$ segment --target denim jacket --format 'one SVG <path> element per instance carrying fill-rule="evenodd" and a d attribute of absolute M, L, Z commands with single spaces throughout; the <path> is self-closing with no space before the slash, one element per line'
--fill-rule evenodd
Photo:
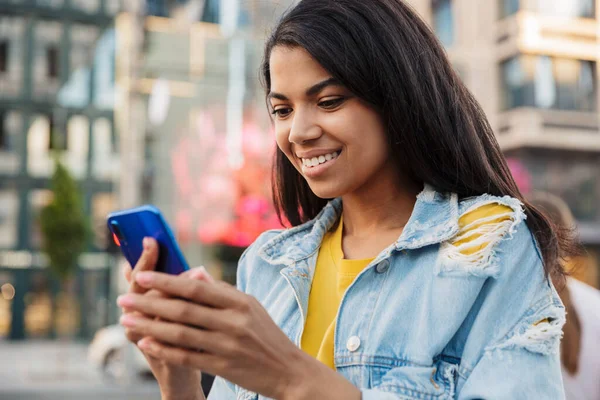
<path fill-rule="evenodd" d="M 565 318 L 564 308 L 553 286 L 545 276 L 540 251 L 527 225 L 521 203 L 514 198 L 485 195 L 459 200 L 456 194 L 439 193 L 427 185 L 418 196 L 411 216 L 398 240 L 380 253 L 355 279 L 342 298 L 337 316 L 334 344 L 334 359 L 336 370 L 361 390 L 363 400 L 437 399 L 564 399 L 558 346 Z M 258 299 L 281 329 L 296 345 L 300 344 L 318 252 L 325 233 L 335 224 L 342 210 L 341 199 L 335 199 L 327 204 L 315 219 L 291 229 L 264 232 L 240 259 L 238 270 L 238 289 Z M 458 222 L 461 215 L 490 203 L 499 203 L 511 208 L 510 218 L 501 223 L 480 223 L 477 232 L 485 246 L 475 254 L 467 256 L 461 253 L 456 239 L 470 232 L 461 232 Z M 265 398 L 217 377 L 209 400 L 243 399 L 250 400 Z"/>

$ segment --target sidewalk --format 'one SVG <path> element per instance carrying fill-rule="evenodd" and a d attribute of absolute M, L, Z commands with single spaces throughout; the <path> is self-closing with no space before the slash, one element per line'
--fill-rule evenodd
<path fill-rule="evenodd" d="M 0 341 L 0 398 L 4 400 L 21 399 L 118 399 L 160 399 L 157 384 L 152 381 L 137 380 L 126 385 L 105 381 L 100 373 L 87 361 L 87 352 L 88 344 L 83 342 L 71 342 L 26 340 L 17 342 L 5 341 Z"/>

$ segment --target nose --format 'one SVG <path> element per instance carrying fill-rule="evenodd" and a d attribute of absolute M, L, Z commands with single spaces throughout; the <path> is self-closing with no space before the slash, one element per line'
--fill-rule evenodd
<path fill-rule="evenodd" d="M 299 144 L 303 144 L 307 142 L 318 138 L 322 135 L 322 131 L 319 125 L 311 118 L 310 113 L 298 111 L 294 115 L 288 139 L 290 143 Z"/>

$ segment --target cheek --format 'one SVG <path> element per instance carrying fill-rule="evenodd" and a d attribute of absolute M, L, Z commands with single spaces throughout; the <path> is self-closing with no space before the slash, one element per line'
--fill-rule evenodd
<path fill-rule="evenodd" d="M 291 144 L 289 141 L 289 131 L 286 129 L 276 127 L 275 132 L 275 139 L 278 147 L 289 159 L 291 155 Z"/>

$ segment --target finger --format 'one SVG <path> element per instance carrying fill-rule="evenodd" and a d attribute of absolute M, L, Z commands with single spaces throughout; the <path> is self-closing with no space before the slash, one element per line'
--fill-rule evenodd
<path fill-rule="evenodd" d="M 146 237 L 143 240 L 143 247 L 144 249 L 140 258 L 133 269 L 131 277 L 131 281 L 130 292 L 138 293 L 142 293 L 146 291 L 146 289 L 140 286 L 136 281 L 135 277 L 139 272 L 144 271 L 150 271 L 154 270 L 156 263 L 158 259 L 158 246 L 154 238 Z"/>
<path fill-rule="evenodd" d="M 147 272 L 137 274 L 135 278 L 139 285 L 147 289 L 156 289 L 174 297 L 178 297 L 219 308 L 237 308 L 245 303 L 245 295 L 229 285 L 216 284 L 212 284 L 202 281 L 188 279 L 178 276 L 171 276 L 163 273 Z"/>
<path fill-rule="evenodd" d="M 151 356 L 164 361 L 169 364 L 180 366 L 184 366 L 197 369 L 212 375 L 223 375 L 226 366 L 222 358 L 206 352 L 199 352 L 178 347 L 158 342 L 149 337 L 147 337 L 138 342 L 138 347 Z"/>
<path fill-rule="evenodd" d="M 131 283 L 131 277 L 132 267 L 127 263 L 123 265 L 123 272 L 126 280 L 130 285 Z"/>
<path fill-rule="evenodd" d="M 135 296 L 141 296 L 145 298 L 149 301 L 155 301 L 160 298 L 166 298 L 167 296 L 163 293 L 157 290 L 151 289 L 142 295 L 140 294 Z M 123 314 L 127 314 L 142 318 L 152 318 L 152 316 L 141 312 L 129 307 L 123 306 L 122 308 Z M 136 343 L 143 338 L 143 336 L 130 329 L 125 329 L 125 334 L 128 340 L 134 343 Z"/>
<path fill-rule="evenodd" d="M 231 319 L 226 316 L 223 311 L 215 308 L 202 306 L 185 300 L 169 298 L 162 299 L 150 298 L 144 295 L 133 294 L 120 295 L 116 302 L 121 306 L 140 313 L 144 315 L 150 315 L 158 317 L 162 319 L 183 324 L 204 328 L 209 330 L 228 331 L 232 329 Z"/>
<path fill-rule="evenodd" d="M 212 277 L 206 270 L 204 266 L 200 266 L 200 267 L 190 269 L 190 270 L 183 272 L 185 273 L 180 274 L 181 277 L 187 277 L 192 279 L 203 280 L 210 283 L 214 283 L 216 281 Z"/>
<path fill-rule="evenodd" d="M 177 323 L 160 320 L 151 320 L 146 318 L 129 315 L 123 315 L 120 321 L 122 325 L 134 332 L 144 337 L 151 337 L 163 343 L 179 347 L 184 347 L 189 349 L 223 353 L 227 347 L 232 347 L 231 340 L 218 332 L 212 332 L 191 327 Z M 217 335 L 219 340 L 214 340 Z"/>

